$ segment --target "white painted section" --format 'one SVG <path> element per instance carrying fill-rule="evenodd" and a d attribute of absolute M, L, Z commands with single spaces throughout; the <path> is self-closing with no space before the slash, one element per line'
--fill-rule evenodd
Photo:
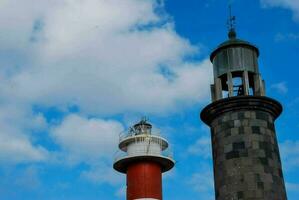
<path fill-rule="evenodd" d="M 129 144 L 127 148 L 127 152 L 128 156 L 143 155 L 161 155 L 162 149 L 161 144 L 157 143 L 158 142 L 151 139 L 153 138 L 149 137 L 143 137 L 145 138 L 140 138 L 137 140 Z"/>

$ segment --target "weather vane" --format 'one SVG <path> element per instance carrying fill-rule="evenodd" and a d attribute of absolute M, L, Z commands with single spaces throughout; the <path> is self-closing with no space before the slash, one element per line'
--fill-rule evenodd
<path fill-rule="evenodd" d="M 229 0 L 229 7 L 228 5 L 229 11 L 229 17 L 227 22 L 229 34 L 229 38 L 235 38 L 236 36 L 235 28 L 236 24 L 236 18 L 232 13 L 232 0 Z"/>

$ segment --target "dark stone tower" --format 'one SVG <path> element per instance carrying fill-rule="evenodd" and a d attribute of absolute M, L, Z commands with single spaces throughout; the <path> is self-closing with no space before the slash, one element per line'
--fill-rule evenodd
<path fill-rule="evenodd" d="M 257 47 L 245 41 L 237 39 L 235 30 L 232 26 L 229 33 L 229 39 L 212 52 L 210 59 L 213 64 L 214 76 L 214 83 L 211 87 L 212 99 L 213 102 L 203 109 L 201 113 L 201 120 L 211 127 L 213 157 L 215 192 L 216 200 L 287 200 L 280 158 L 274 123 L 275 119 L 282 113 L 282 107 L 280 103 L 275 100 L 265 96 L 265 84 L 261 77 L 258 66 L 258 61 L 259 51 Z"/>

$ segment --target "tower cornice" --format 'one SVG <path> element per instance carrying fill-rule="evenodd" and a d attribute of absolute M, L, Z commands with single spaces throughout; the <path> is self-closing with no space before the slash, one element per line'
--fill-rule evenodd
<path fill-rule="evenodd" d="M 267 112 L 273 116 L 274 120 L 279 117 L 279 116 L 282 112 L 283 108 L 281 104 L 277 101 L 271 98 L 263 96 L 235 96 L 237 97 L 226 98 L 218 100 L 210 104 L 203 109 L 200 115 L 201 120 L 207 124 L 207 125 L 211 125 L 211 122 L 217 117 L 224 114 L 232 111 L 249 110 L 258 110 Z"/>

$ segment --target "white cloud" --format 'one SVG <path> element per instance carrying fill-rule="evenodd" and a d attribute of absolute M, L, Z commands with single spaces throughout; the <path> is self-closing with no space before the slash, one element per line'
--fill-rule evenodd
<path fill-rule="evenodd" d="M 206 99 L 209 93 L 208 86 L 211 75 L 211 67 L 208 61 L 195 63 L 186 61 L 186 57 L 196 52 L 196 48 L 186 40 L 177 35 L 171 22 L 165 20 L 164 16 L 156 15 L 155 10 L 159 5 L 153 0 L 140 1 L 134 0 L 115 1 L 91 0 L 81 1 L 67 0 L 51 3 L 37 3 L 35 7 L 25 6 L 34 2 L 28 0 L 21 3 L 27 5 L 13 7 L 15 1 L 7 2 L 1 7 L 0 11 L 7 9 L 11 12 L 6 11 L 1 14 L 0 18 L 9 18 L 16 27 L 20 17 L 13 14 L 19 11 L 18 7 L 22 7 L 31 15 L 21 20 L 22 25 L 17 29 L 25 47 L 21 48 L 18 43 L 10 42 L 10 48 L 16 48 L 28 61 L 26 66 L 16 69 L 7 76 L 7 70 L 2 70 L 1 87 L 0 91 L 3 97 L 17 99 L 24 102 L 48 106 L 63 106 L 74 104 L 80 107 L 83 112 L 99 114 L 112 114 L 132 111 L 153 112 L 157 113 L 164 112 L 186 105 Z M 11 25 L 4 22 L 0 23 L 5 31 Z M 36 42 L 30 42 L 30 37 L 37 37 Z M 5 32 L 12 37 L 15 30 Z M 32 29 L 36 23 L 38 28 Z M 160 72 L 167 70 L 167 74 Z M 158 23 L 163 25 L 154 25 Z"/>
<path fill-rule="evenodd" d="M 112 164 L 118 144 L 120 131 L 123 131 L 123 127 L 119 122 L 108 120 L 97 119 L 93 118 L 89 119 L 78 115 L 73 114 L 66 117 L 61 124 L 54 128 L 51 134 L 57 144 L 59 144 L 62 150 L 61 151 L 58 160 L 64 164 L 74 165 L 82 163 L 86 164 L 91 168 L 82 172 L 81 177 L 98 184 L 104 183 L 115 184 L 119 183 L 122 180 L 120 174 L 117 174 L 112 168 Z"/>
<path fill-rule="evenodd" d="M 119 122 L 113 121 L 98 119 L 93 118 L 89 119 L 73 114 L 66 117 L 60 125 L 54 128 L 51 135 L 58 144 L 62 147 L 63 151 L 66 151 L 68 156 L 69 161 L 75 162 L 76 161 L 84 161 L 93 162 L 101 158 L 113 158 L 113 155 L 117 148 L 118 141 L 120 132 L 123 131 L 123 127 Z"/>
<path fill-rule="evenodd" d="M 281 82 L 271 85 L 271 88 L 277 91 L 278 93 L 283 94 L 287 94 L 288 90 L 287 83 L 285 82 Z"/>
<path fill-rule="evenodd" d="M 294 15 L 294 19 L 297 21 L 299 21 L 299 1 L 297 0 L 261 0 L 262 5 L 266 7 L 280 7 L 292 10 Z"/>
<path fill-rule="evenodd" d="M 211 192 L 213 188 L 213 177 L 211 173 L 196 173 L 192 175 L 191 179 L 191 183 L 196 191 L 201 192 Z"/>
<path fill-rule="evenodd" d="M 287 170 L 291 170 L 296 169 L 299 167 L 299 141 L 289 141 L 289 140 L 280 144 L 280 149 L 282 160 L 283 167 Z"/>
<path fill-rule="evenodd" d="M 188 152 L 191 154 L 202 157 L 203 158 L 208 159 L 206 158 L 211 158 L 211 149 L 212 149 L 211 145 L 211 141 L 210 137 L 202 137 L 198 139 L 195 144 L 191 145 L 188 149 Z"/>
<path fill-rule="evenodd" d="M 288 33 L 282 34 L 284 33 L 279 33 L 275 35 L 275 40 L 276 42 L 287 41 L 295 41 L 299 40 L 299 33 Z"/>
<path fill-rule="evenodd" d="M 214 183 L 213 174 L 210 167 L 206 164 L 205 163 L 201 163 L 201 166 L 198 168 L 201 169 L 201 170 L 193 174 L 188 182 L 192 187 L 193 189 L 199 193 L 201 198 L 204 199 L 210 200 L 214 199 Z"/>
<path fill-rule="evenodd" d="M 198 139 L 196 142 L 187 149 L 188 153 L 193 156 L 197 156 L 203 159 L 199 166 L 196 171 L 192 174 L 191 175 L 188 180 L 188 183 L 193 189 L 194 190 L 199 193 L 201 198 L 204 199 L 210 200 L 214 199 L 214 182 L 212 169 L 211 164 L 211 153 L 212 155 L 211 139 L 209 135 L 208 130 L 205 125 L 201 127 L 203 133 L 204 131 L 206 134 Z"/>
<path fill-rule="evenodd" d="M 35 145 L 32 145 L 30 140 L 24 136 L 20 135 L 13 135 L 12 132 L 5 132 L 0 134 L 0 161 L 3 163 L 8 163 L 29 162 L 42 161 L 46 160 L 47 154 L 48 152 L 42 147 L 38 145 L 34 146 Z M 9 128 L 5 130 L 5 126 L 1 126 L 4 127 L 4 131 L 10 130 L 9 129 Z"/>
<path fill-rule="evenodd" d="M 33 133 L 46 130 L 49 126 L 43 114 L 32 111 L 34 106 L 46 108 L 52 107 L 65 110 L 71 105 L 76 105 L 80 111 L 80 115 L 71 115 L 64 119 L 59 126 L 55 127 L 51 133 L 52 138 L 62 149 L 57 154 L 71 163 L 85 162 L 91 166 L 91 171 L 82 175 L 87 178 L 91 172 L 97 172 L 97 166 L 103 165 L 107 167 L 112 154 L 116 149 L 117 135 L 123 126 L 117 122 L 98 119 L 89 119 L 81 116 L 95 116 L 108 117 L 114 114 L 135 112 L 163 114 L 183 109 L 187 106 L 203 101 L 209 96 L 209 83 L 212 76 L 212 67 L 208 60 L 196 62 L 189 58 L 200 51 L 176 33 L 174 25 L 165 14 L 158 14 L 155 9 L 161 9 L 156 0 L 87 0 L 83 1 L 75 0 L 58 0 L 50 1 L 28 0 L 5 0 L 0 2 L 0 25 L 2 30 L 0 38 L 0 109 L 6 112 L 0 112 L 0 157 L 1 161 L 23 162 L 44 161 L 52 157 L 52 153 L 39 144 L 39 137 Z M 100 160 L 98 164 L 95 160 Z"/>
<path fill-rule="evenodd" d="M 29 133 L 33 130 L 40 130 L 46 127 L 46 123 L 42 114 L 39 113 L 35 114 L 28 111 L 24 107 L 15 105 L 7 105 L 0 105 L 0 128 L 1 126 L 0 135 L 0 162 L 3 163 L 34 162 L 45 161 L 48 157 L 48 151 L 44 148 L 37 144 L 33 144 L 35 139 L 33 135 Z"/>
<path fill-rule="evenodd" d="M 125 175 L 123 174 L 121 174 L 112 169 L 112 165 L 105 164 L 102 164 L 98 165 L 92 166 L 92 169 L 84 171 L 81 173 L 81 177 L 91 182 L 96 184 L 100 184 L 107 183 L 111 185 L 115 185 L 124 184 L 125 182 Z"/>
<path fill-rule="evenodd" d="M 299 191 L 299 184 L 294 183 L 286 182 L 286 187 L 288 191 L 292 191 L 297 192 Z"/>

